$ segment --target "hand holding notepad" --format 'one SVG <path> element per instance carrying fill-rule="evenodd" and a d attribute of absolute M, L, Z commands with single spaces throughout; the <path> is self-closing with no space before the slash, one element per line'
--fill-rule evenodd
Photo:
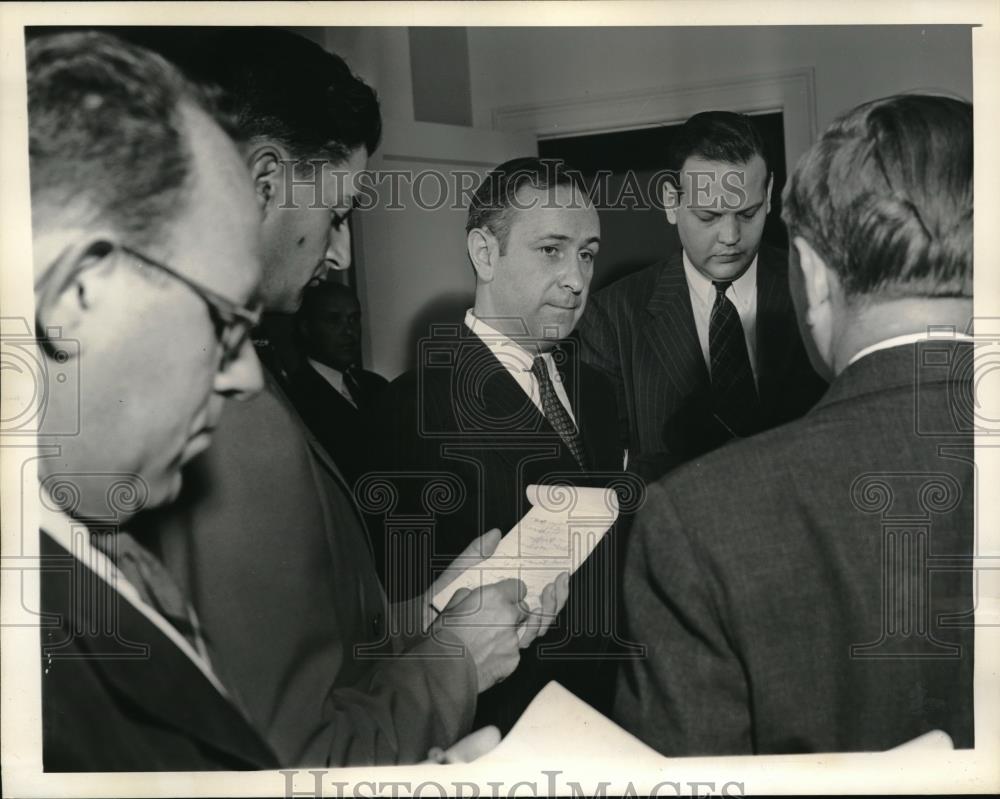
<path fill-rule="evenodd" d="M 613 489 L 582 487 L 563 485 L 533 485 L 527 487 L 526 494 L 532 505 L 531 509 L 503 538 L 491 556 L 466 570 L 434 595 L 432 602 L 436 610 L 442 611 L 459 588 L 471 590 L 509 578 L 522 579 L 527 589 L 524 602 L 531 611 L 538 611 L 542 608 L 541 593 L 562 572 L 574 573 L 590 554 L 618 516 L 617 496 Z"/>

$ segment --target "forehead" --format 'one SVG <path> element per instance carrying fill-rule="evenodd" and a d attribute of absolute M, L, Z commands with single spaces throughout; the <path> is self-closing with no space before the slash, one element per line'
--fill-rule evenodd
<path fill-rule="evenodd" d="M 328 207 L 336 207 L 349 206 L 358 192 L 358 175 L 367 168 L 367 154 L 364 147 L 358 147 L 345 160 L 337 162 L 325 162 L 319 173 L 322 181 L 321 191 L 324 205 Z"/>
<path fill-rule="evenodd" d="M 580 238 L 598 237 L 600 230 L 599 218 L 596 210 L 587 196 L 571 185 L 563 185 L 542 189 L 527 184 L 520 187 L 515 196 L 515 207 L 508 211 L 511 221 L 510 230 L 511 234 L 517 233 L 526 237 L 552 234 Z"/>
<path fill-rule="evenodd" d="M 717 206 L 721 203 L 726 210 L 736 210 L 762 203 L 766 198 L 768 175 L 765 162 L 759 155 L 755 155 L 750 161 L 743 163 L 713 161 L 694 156 L 688 158 L 685 162 L 680 176 L 681 190 L 689 204 L 696 206 Z"/>

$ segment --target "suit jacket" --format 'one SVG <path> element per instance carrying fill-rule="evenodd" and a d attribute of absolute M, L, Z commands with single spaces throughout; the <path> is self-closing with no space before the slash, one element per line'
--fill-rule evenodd
<path fill-rule="evenodd" d="M 671 257 L 627 277 L 596 293 L 590 300 L 578 328 L 584 359 L 610 377 L 616 386 L 624 438 L 628 441 L 630 467 L 648 479 L 658 477 L 670 468 L 726 442 L 731 435 L 711 416 L 710 380 L 697 333 L 681 251 Z M 800 335 L 788 283 L 787 253 L 762 244 L 758 252 L 756 356 L 760 406 L 759 427 L 760 431 L 797 418 L 816 402 L 826 385 L 811 366 Z"/>
<path fill-rule="evenodd" d="M 255 730 L 235 706 L 166 635 L 112 587 L 43 531 L 41 535 L 41 609 L 48 620 L 42 628 L 42 668 L 43 768 L 50 772 L 87 771 L 164 771 L 260 769 L 277 767 L 277 759 Z"/>
<path fill-rule="evenodd" d="M 971 424 L 961 418 L 961 398 L 971 396 L 971 346 L 951 342 L 904 346 L 875 352 L 847 367 L 817 406 L 799 421 L 723 448 L 680 469 L 651 486 L 647 504 L 638 515 L 628 558 L 626 609 L 630 632 L 647 647 L 646 658 L 629 662 L 620 675 L 615 714 L 620 723 L 666 755 L 868 751 L 889 749 L 936 727 L 950 733 L 957 747 L 973 746 L 973 599 L 970 556 L 973 552 L 974 465 Z"/>
<path fill-rule="evenodd" d="M 578 485 L 604 485 L 622 473 L 623 452 L 617 434 L 613 389 L 602 375 L 578 361 L 573 343 L 554 355 L 589 457 L 588 472 L 583 472 L 562 439 L 486 345 L 463 324 L 451 335 L 430 343 L 421 356 L 422 368 L 398 377 L 383 393 L 377 428 L 372 431 L 372 467 L 384 472 L 393 484 L 399 501 L 390 511 L 370 515 L 373 540 L 381 542 L 383 573 L 390 594 L 403 598 L 426 587 L 475 537 L 496 526 L 505 535 L 531 507 L 524 491 L 529 484 L 563 481 Z M 593 658 L 604 655 L 613 638 L 613 621 L 593 622 L 589 634 L 579 633 L 564 641 L 572 617 L 613 616 L 617 531 L 611 530 L 571 580 L 571 594 L 564 612 L 542 642 L 523 652 L 517 672 L 481 696 L 477 724 L 496 723 L 505 733 L 548 679 L 558 679 L 594 704 L 610 706 L 612 678 L 599 679 Z M 537 654 L 546 643 L 557 653 Z M 421 527 L 414 519 L 430 520 Z M 441 486 L 436 497 L 431 487 Z M 366 493 L 361 482 L 357 493 Z"/>
<path fill-rule="evenodd" d="M 189 466 L 179 502 L 148 520 L 145 540 L 159 542 L 162 559 L 196 606 L 218 669 L 277 753 L 282 764 L 331 766 L 423 761 L 430 746 L 448 746 L 468 731 L 474 714 L 477 689 L 475 666 L 470 655 L 457 655 L 453 640 L 421 639 L 402 658 L 394 655 L 403 647 L 394 630 L 360 516 L 334 462 L 304 424 L 268 370 L 265 390 L 253 399 L 229 404 L 214 437 L 212 447 Z"/>
<path fill-rule="evenodd" d="M 384 377 L 372 372 L 358 368 L 353 372 L 364 394 L 358 407 L 354 406 L 306 361 L 292 377 L 289 387 L 289 395 L 302 418 L 335 461 L 341 473 L 351 486 L 356 480 L 363 465 L 362 455 L 366 448 L 363 419 L 380 392 L 388 384 Z"/>

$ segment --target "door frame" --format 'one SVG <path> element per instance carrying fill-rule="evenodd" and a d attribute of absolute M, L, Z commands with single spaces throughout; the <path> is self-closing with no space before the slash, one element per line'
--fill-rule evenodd
<path fill-rule="evenodd" d="M 514 133 L 532 133 L 541 139 L 629 130 L 666 124 L 679 124 L 700 111 L 723 109 L 749 114 L 781 112 L 783 117 L 786 166 L 790 172 L 799 158 L 815 141 L 817 134 L 814 70 L 811 66 L 778 72 L 699 83 L 688 83 L 656 88 L 570 98 L 548 102 L 496 107 L 492 112 L 492 125 L 495 130 Z"/>

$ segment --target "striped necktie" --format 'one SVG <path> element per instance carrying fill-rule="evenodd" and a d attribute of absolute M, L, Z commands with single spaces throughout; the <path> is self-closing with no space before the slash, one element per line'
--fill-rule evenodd
<path fill-rule="evenodd" d="M 736 307 L 725 294 L 733 281 L 712 281 L 717 293 L 711 313 L 709 328 L 709 343 L 713 400 L 716 417 L 722 422 L 733 436 L 746 436 L 755 432 L 758 413 L 758 395 L 749 358 L 744 329 Z"/>

